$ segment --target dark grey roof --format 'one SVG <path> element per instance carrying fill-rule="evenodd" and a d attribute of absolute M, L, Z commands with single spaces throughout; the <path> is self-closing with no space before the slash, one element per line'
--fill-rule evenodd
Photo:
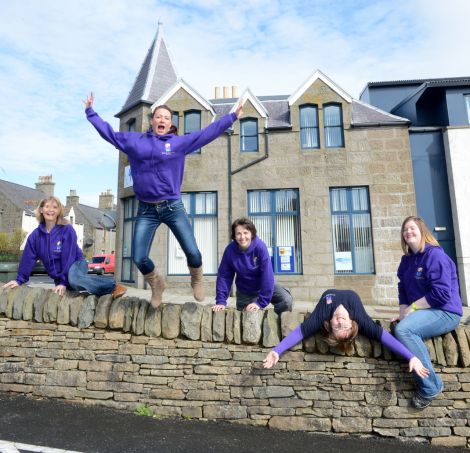
<path fill-rule="evenodd" d="M 107 228 L 114 229 L 116 225 L 115 223 L 116 215 L 116 211 L 103 211 L 97 208 L 82 204 L 79 204 L 73 207 L 75 213 L 76 219 L 76 223 L 80 223 L 84 224 L 87 223 L 91 224 L 94 228 L 99 229 Z M 67 209 L 67 214 L 71 210 Z M 113 219 L 112 221 L 110 217 Z"/>
<path fill-rule="evenodd" d="M 46 197 L 45 193 L 40 190 L 35 189 L 11 182 L 3 180 L 0 180 L 0 192 L 18 208 L 24 211 L 31 212 L 35 210 L 42 199 Z"/>
<path fill-rule="evenodd" d="M 405 125 L 410 123 L 409 120 L 389 113 L 361 101 L 353 99 L 351 106 L 352 114 L 351 125 L 356 126 L 390 125 L 396 125 L 401 124 Z"/>
<path fill-rule="evenodd" d="M 470 84 L 470 77 L 455 77 L 451 78 L 440 78 L 418 79 L 404 80 L 388 81 L 368 82 L 367 86 L 387 86 L 410 85 L 420 85 L 424 83 L 433 83 L 445 85 L 453 85 Z"/>
<path fill-rule="evenodd" d="M 352 114 L 352 119 L 351 121 L 353 126 L 364 126 L 387 125 L 406 124 L 410 123 L 407 119 L 391 114 L 361 101 L 353 99 L 351 106 Z M 288 103 L 288 96 L 263 96 L 258 98 L 268 113 L 268 129 L 290 128 L 290 109 Z M 238 99 L 234 98 L 228 98 L 224 99 L 209 100 L 218 117 L 225 115 L 230 111 Z"/>
<path fill-rule="evenodd" d="M 151 104 L 158 100 L 167 90 L 177 82 L 177 73 L 164 40 L 161 25 L 159 25 L 156 35 L 150 47 L 132 88 L 120 112 L 114 116 L 118 117 L 141 102 Z"/>

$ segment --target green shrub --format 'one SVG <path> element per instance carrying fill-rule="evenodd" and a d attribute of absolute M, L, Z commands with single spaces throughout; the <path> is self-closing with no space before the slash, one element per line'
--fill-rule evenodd
<path fill-rule="evenodd" d="M 20 259 L 21 255 L 20 247 L 24 240 L 27 234 L 26 232 L 20 229 L 18 229 L 13 232 L 9 233 L 5 232 L 0 232 L 0 261 L 17 261 Z"/>

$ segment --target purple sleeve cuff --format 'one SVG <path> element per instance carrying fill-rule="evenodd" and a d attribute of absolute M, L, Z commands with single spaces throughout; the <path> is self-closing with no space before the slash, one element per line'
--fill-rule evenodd
<path fill-rule="evenodd" d="M 298 343 L 304 338 L 301 329 L 300 325 L 288 334 L 273 350 L 280 356 L 287 350 Z"/>
<path fill-rule="evenodd" d="M 408 361 L 415 356 L 407 348 L 388 332 L 384 328 L 382 331 L 381 340 L 382 344 L 394 353 L 403 357 Z"/>

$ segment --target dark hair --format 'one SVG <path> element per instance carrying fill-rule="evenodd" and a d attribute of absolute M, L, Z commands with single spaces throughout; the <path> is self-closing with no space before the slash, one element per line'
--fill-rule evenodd
<path fill-rule="evenodd" d="M 65 218 L 65 211 L 64 207 L 58 197 L 52 196 L 47 197 L 41 200 L 36 211 L 36 217 L 39 223 L 45 223 L 44 215 L 39 210 L 44 207 L 46 203 L 52 202 L 56 203 L 59 209 L 58 215 L 56 220 L 56 224 L 61 225 L 67 224 L 69 222 Z"/>
<path fill-rule="evenodd" d="M 232 240 L 235 240 L 235 231 L 236 227 L 241 226 L 245 228 L 250 231 L 252 235 L 252 239 L 256 238 L 257 232 L 256 228 L 253 222 L 249 219 L 245 217 L 242 217 L 237 219 L 232 223 L 231 232 L 231 236 Z"/>
<path fill-rule="evenodd" d="M 171 125 L 171 126 L 168 132 L 170 134 L 178 135 L 178 129 L 175 125 Z"/>
<path fill-rule="evenodd" d="M 337 347 L 341 351 L 345 353 L 351 353 L 353 348 L 352 344 L 355 338 L 357 337 L 359 329 L 357 322 L 353 320 L 351 320 L 352 327 L 350 333 L 347 337 L 339 339 L 335 337 L 331 325 L 330 321 L 324 321 L 323 324 L 321 334 L 322 332 L 323 339 L 327 344 L 333 347 Z"/>
<path fill-rule="evenodd" d="M 171 108 L 166 105 L 160 105 L 156 107 L 155 107 L 152 112 L 152 119 L 154 116 L 155 112 L 159 109 L 163 109 L 167 110 L 170 114 L 172 117 L 173 113 L 173 112 Z"/>
<path fill-rule="evenodd" d="M 402 249 L 405 254 L 411 254 L 410 249 L 403 236 L 405 226 L 409 221 L 413 221 L 419 229 L 421 234 L 421 241 L 419 245 L 419 251 L 423 253 L 426 244 L 430 244 L 435 246 L 439 246 L 439 244 L 425 223 L 424 220 L 417 216 L 408 216 L 403 222 L 401 228 L 401 243 Z"/>

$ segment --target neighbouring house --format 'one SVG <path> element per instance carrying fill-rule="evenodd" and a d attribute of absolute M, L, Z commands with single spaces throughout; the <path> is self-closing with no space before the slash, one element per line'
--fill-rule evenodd
<path fill-rule="evenodd" d="M 98 208 L 93 207 L 86 205 L 80 203 L 76 190 L 71 189 L 66 199 L 66 203 L 65 207 L 67 215 L 74 221 L 83 225 L 83 252 L 87 258 L 91 258 L 93 255 L 114 253 L 116 237 L 116 212 L 114 204 L 114 196 L 110 189 L 100 194 Z"/>
<path fill-rule="evenodd" d="M 152 105 L 167 104 L 174 110 L 173 122 L 182 134 L 200 129 L 226 113 L 233 111 L 241 100 L 245 101 L 243 118 L 218 139 L 187 157 L 182 197 L 203 257 L 206 280 L 213 291 L 218 264 L 225 247 L 230 241 L 230 224 L 237 217 L 248 216 L 256 223 L 259 236 L 268 244 L 277 280 L 291 289 L 294 299 L 315 300 L 329 287 L 350 288 L 358 291 L 366 303 L 397 305 L 396 270 L 401 256 L 400 241 L 400 225 L 405 216 L 416 210 L 413 170 L 408 135 L 409 120 L 386 112 L 352 97 L 321 71 L 314 71 L 300 87 L 293 87 L 290 95 L 259 96 L 247 88 L 240 93 L 233 87 L 215 88 L 215 99 L 207 99 L 178 75 L 160 25 L 124 105 L 116 115 L 120 121 L 120 130 L 142 132 L 148 129 Z M 120 152 L 119 163 L 117 218 L 116 276 L 123 281 L 143 288 L 144 280 L 132 262 L 132 236 L 137 208 L 128 158 Z M 189 292 L 185 256 L 167 227 L 161 227 L 157 232 L 150 254 L 160 272 L 165 275 L 173 291 Z"/>
<path fill-rule="evenodd" d="M 417 212 L 426 222 L 442 246 L 457 264 L 462 298 L 464 305 L 469 305 L 470 285 L 470 212 L 468 208 L 468 201 L 470 197 L 470 160 L 467 155 L 470 148 L 470 77 L 453 77 L 448 78 L 369 82 L 361 93 L 361 99 L 393 114 L 407 118 L 410 122 L 409 135 L 416 195 Z"/>

